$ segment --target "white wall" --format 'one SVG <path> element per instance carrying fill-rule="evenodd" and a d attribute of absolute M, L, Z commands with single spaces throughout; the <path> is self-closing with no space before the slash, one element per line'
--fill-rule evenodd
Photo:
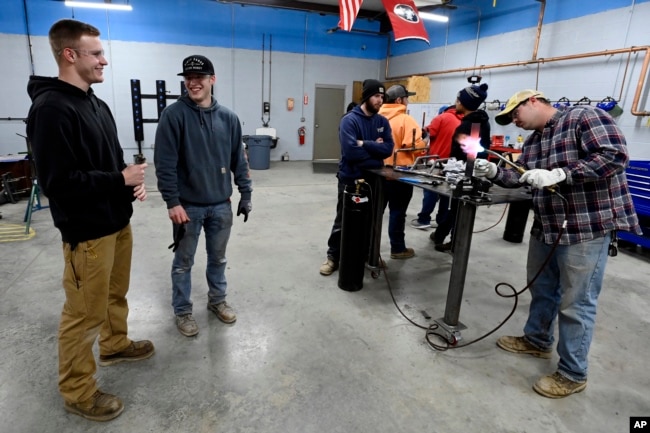
<path fill-rule="evenodd" d="M 137 147 L 133 131 L 130 86 L 130 79 L 140 79 L 142 94 L 155 94 L 155 80 L 165 80 L 169 94 L 179 94 L 181 63 L 184 57 L 196 53 L 206 55 L 214 63 L 217 80 L 215 95 L 221 104 L 234 110 L 242 120 L 244 134 L 255 134 L 255 129 L 263 126 L 261 118 L 262 90 L 262 51 L 164 44 L 109 41 L 101 37 L 110 64 L 105 70 L 105 83 L 93 85 L 96 94 L 109 104 L 116 119 L 120 140 L 128 162 Z M 276 128 L 279 139 L 277 148 L 271 151 L 271 160 L 280 160 L 282 154 L 288 151 L 292 160 L 311 160 L 313 153 L 314 94 L 316 85 L 344 85 L 346 89 L 345 104 L 352 100 L 352 82 L 380 76 L 380 62 L 330 56 L 272 52 L 271 118 L 268 126 Z M 14 84 L 7 87 L 0 102 L 0 117 L 22 118 L 27 116 L 30 104 L 26 89 L 31 67 L 26 36 L 0 34 L 3 58 L 13 60 L 3 66 L 3 79 Z M 1 121 L 0 126 L 0 154 L 25 152 L 25 140 L 15 133 L 25 134 L 25 124 L 21 121 Z M 57 76 L 57 69 L 46 37 L 32 37 L 35 75 Z M 152 159 L 156 124 L 144 124 L 144 155 Z M 156 99 L 143 101 L 143 118 L 157 118 Z M 264 101 L 269 98 L 269 52 L 267 47 L 265 59 Z M 307 127 L 306 144 L 299 146 L 297 130 L 301 126 Z M 286 99 L 293 97 L 296 105 L 293 111 L 286 110 Z M 307 106 L 302 104 L 304 93 L 310 98 Z"/>

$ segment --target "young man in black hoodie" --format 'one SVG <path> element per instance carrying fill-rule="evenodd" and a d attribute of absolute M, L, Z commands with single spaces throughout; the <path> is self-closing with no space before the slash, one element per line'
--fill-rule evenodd
<path fill-rule="evenodd" d="M 460 125 L 456 129 L 453 136 L 450 156 L 460 161 L 466 161 L 467 157 L 461 146 L 460 139 L 462 137 L 471 135 L 473 125 L 479 125 L 480 144 L 483 148 L 489 149 L 491 143 L 489 117 L 485 111 L 478 108 L 484 102 L 487 97 L 487 93 L 488 85 L 484 83 L 480 85 L 473 85 L 465 88 L 458 92 L 456 103 L 456 112 L 463 115 Z M 445 219 L 439 223 L 437 228 L 429 237 L 434 242 L 436 251 L 447 252 L 452 250 L 453 241 L 444 243 L 445 238 L 451 233 L 454 227 L 458 208 L 458 199 L 452 199 L 451 203 L 451 207 Z M 478 153 L 478 157 L 484 157 L 482 153 Z"/>
<path fill-rule="evenodd" d="M 100 391 L 95 378 L 96 366 L 92 348 L 99 334 L 100 365 L 104 366 L 126 361 L 135 361 L 150 358 L 154 353 L 154 346 L 149 340 L 133 341 L 127 337 L 128 306 L 126 296 L 129 286 L 132 246 L 130 220 L 133 210 L 131 201 L 147 199 L 143 175 L 148 164 L 125 165 L 114 120 L 107 104 L 94 95 L 91 84 L 104 82 L 103 69 L 107 64 L 97 28 L 75 20 L 64 19 L 54 23 L 49 32 L 49 40 L 59 71 L 58 78 L 31 76 L 27 89 L 33 103 L 28 114 L 27 130 L 41 187 L 48 198 L 54 224 L 62 234 L 64 261 L 63 285 L 66 298 L 62 313 L 58 337 L 59 367 L 59 389 L 68 411 L 94 421 L 106 421 L 117 417 L 123 410 L 123 404 L 118 397 Z"/>

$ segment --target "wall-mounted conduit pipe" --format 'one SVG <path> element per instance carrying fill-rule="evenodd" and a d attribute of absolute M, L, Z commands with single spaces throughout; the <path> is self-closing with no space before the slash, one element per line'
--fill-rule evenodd
<path fill-rule="evenodd" d="M 420 73 L 416 73 L 400 76 L 387 76 L 385 80 L 395 80 L 407 78 L 413 75 L 431 76 L 474 71 L 477 69 L 482 70 L 513 67 L 566 61 L 578 59 L 613 55 L 645 51 L 645 55 L 634 97 L 632 105 L 631 114 L 635 116 L 650 116 L 650 111 L 639 111 L 638 106 L 650 63 L 650 46 L 633 46 L 633 47 L 608 50 L 545 58 L 535 60 L 517 61 L 486 65 L 482 65 L 478 67 L 466 67 Z"/>
<path fill-rule="evenodd" d="M 24 0 L 23 2 L 25 22 L 27 38 L 31 69 L 31 75 L 35 75 L 35 71 L 33 54 L 32 45 L 31 35 L 29 27 L 28 15 L 27 0 Z"/>

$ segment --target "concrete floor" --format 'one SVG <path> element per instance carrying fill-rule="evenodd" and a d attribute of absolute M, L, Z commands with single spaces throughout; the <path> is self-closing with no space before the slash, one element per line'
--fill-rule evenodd
<path fill-rule="evenodd" d="M 496 337 L 506 334 L 521 335 L 530 297 L 524 293 L 513 317 L 500 330 L 477 343 L 457 350 L 437 351 L 426 345 L 424 330 L 408 322 L 393 305 L 386 275 L 398 306 L 408 318 L 425 327 L 444 314 L 451 255 L 434 251 L 427 233 L 407 227 L 407 245 L 415 248 L 416 258 L 404 261 L 390 260 L 385 224 L 381 251 L 387 263 L 387 272 L 374 280 L 367 271 L 362 291 L 348 293 L 337 288 L 337 276 L 319 276 L 336 203 L 336 181 L 332 174 L 314 173 L 310 162 L 273 162 L 269 170 L 252 171 L 254 209 L 247 223 L 236 219 L 228 251 L 229 301 L 239 314 L 235 325 L 225 325 L 206 310 L 205 255 L 200 245 L 195 267 L 193 297 L 200 334 L 188 339 L 176 331 L 170 301 L 171 228 L 150 167 L 148 175 L 149 199 L 136 205 L 132 222 L 135 236 L 129 320 L 131 338 L 153 340 L 157 353 L 149 361 L 98 368 L 101 389 L 121 396 L 126 406 L 122 416 L 108 423 L 94 423 L 65 412 L 57 388 L 57 330 L 63 298 L 60 282 L 62 263 L 59 232 L 53 228 L 48 209 L 33 213 L 34 237 L 28 241 L 0 243 L 0 416 L 3 432 L 316 432 L 531 432 L 628 432 L 630 416 L 650 416 L 648 325 L 650 269 L 647 254 L 633 248 L 609 260 L 590 360 L 589 385 L 585 392 L 558 401 L 538 396 L 530 387 L 539 376 L 553 372 L 558 359 L 545 360 L 506 353 L 495 346 Z M 497 297 L 493 286 L 502 280 L 523 288 L 527 245 L 502 241 L 504 205 L 478 209 L 469 267 L 460 318 L 468 328 L 462 334 L 465 342 L 489 332 L 509 314 L 513 300 Z M 0 206 L 1 224 L 21 224 L 27 201 Z M 418 212 L 422 194 L 416 190 L 409 212 L 409 219 Z"/>

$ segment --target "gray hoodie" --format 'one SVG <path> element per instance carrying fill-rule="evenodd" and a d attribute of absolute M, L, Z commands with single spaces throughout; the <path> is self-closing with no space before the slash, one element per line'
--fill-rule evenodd
<path fill-rule="evenodd" d="M 174 103 L 163 110 L 156 132 L 154 158 L 158 187 L 169 209 L 180 204 L 203 205 L 212 205 L 228 201 L 233 193 L 231 172 L 243 200 L 250 200 L 252 191 L 248 162 L 243 147 L 240 121 L 235 113 L 217 103 L 216 99 L 212 98 L 212 104 L 205 108 L 197 106 L 187 95 L 183 95 Z"/>

